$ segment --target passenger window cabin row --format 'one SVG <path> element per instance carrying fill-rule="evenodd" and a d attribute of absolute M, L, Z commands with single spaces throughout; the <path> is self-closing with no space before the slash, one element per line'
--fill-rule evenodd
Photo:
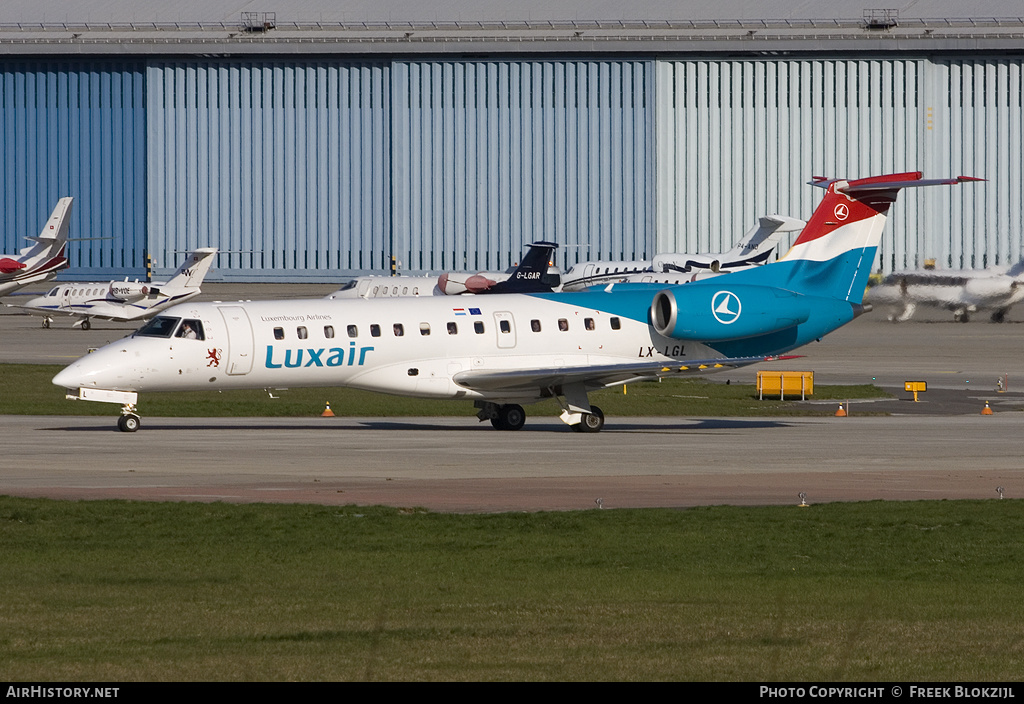
<path fill-rule="evenodd" d="M 405 337 L 405 324 L 395 322 L 392 326 L 392 334 L 396 337 Z M 499 331 L 504 335 L 512 332 L 511 320 L 498 320 Z M 309 339 L 309 329 L 305 326 L 296 326 L 295 336 L 300 340 Z M 345 332 L 349 338 L 359 338 L 359 330 L 357 324 L 346 325 Z M 486 333 L 485 321 L 479 320 L 472 323 L 473 332 L 477 335 Z M 326 324 L 323 328 L 323 338 L 332 339 L 336 337 L 335 326 Z M 460 331 L 458 322 L 446 322 L 447 335 L 458 335 Z M 596 331 L 596 322 L 594 318 L 583 318 L 583 326 L 586 331 Z M 568 332 L 570 328 L 569 320 L 561 317 L 556 323 L 558 331 Z M 422 322 L 418 326 L 420 336 L 428 336 L 432 333 L 430 323 Z M 382 327 L 378 324 L 370 324 L 369 335 L 376 338 L 382 336 Z M 530 324 L 531 332 L 538 333 L 544 329 L 540 319 L 531 319 Z M 286 330 L 282 327 L 274 327 L 274 337 L 277 341 L 286 339 Z M 616 316 L 609 319 L 610 329 L 621 330 L 621 319 Z"/>

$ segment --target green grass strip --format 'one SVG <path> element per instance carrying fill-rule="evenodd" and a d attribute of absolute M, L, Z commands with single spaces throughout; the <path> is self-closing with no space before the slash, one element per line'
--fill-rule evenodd
<path fill-rule="evenodd" d="M 471 402 L 416 399 L 343 388 L 295 388 L 273 392 L 274 398 L 265 390 L 239 390 L 140 394 L 139 409 L 146 417 L 307 417 L 320 414 L 328 401 L 337 416 L 471 416 L 475 411 Z M 789 401 L 758 400 L 753 384 L 724 384 L 725 376 L 719 375 L 718 379 L 677 379 L 629 384 L 624 394 L 621 386 L 592 393 L 590 397 L 609 416 L 735 416 L 832 415 L 834 406 L 810 407 Z M 118 405 L 67 401 L 63 390 L 52 385 L 51 380 L 62 367 L 49 365 L 0 364 L 0 415 L 118 415 Z M 848 399 L 885 398 L 890 395 L 873 385 L 839 386 L 815 385 L 814 399 L 844 401 Z M 560 411 L 553 400 L 530 406 L 527 413 L 557 415 Z"/>
<path fill-rule="evenodd" d="M 1020 565 L 1024 559 L 1024 512 L 1020 501 L 875 502 L 763 508 L 714 507 L 685 510 L 596 510 L 562 513 L 451 515 L 408 509 L 290 505 L 51 501 L 0 497 L 0 677 L 10 681 L 251 680 L 464 680 L 1018 681 L 1024 656 L 1017 613 L 1021 602 Z"/>

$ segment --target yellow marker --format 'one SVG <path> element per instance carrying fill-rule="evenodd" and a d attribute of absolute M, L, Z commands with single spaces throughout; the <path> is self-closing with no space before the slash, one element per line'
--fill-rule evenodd
<path fill-rule="evenodd" d="M 924 381 L 905 381 L 905 391 L 912 392 L 914 395 L 914 402 L 918 402 L 918 392 L 927 392 L 927 383 Z"/>

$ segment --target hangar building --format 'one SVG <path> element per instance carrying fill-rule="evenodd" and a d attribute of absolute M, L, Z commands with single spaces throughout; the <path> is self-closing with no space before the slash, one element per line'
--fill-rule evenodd
<path fill-rule="evenodd" d="M 885 9 L 850 2 L 667 2 L 443 0 L 439 2 L 291 0 L 200 2 L 8 0 L 0 16 L 0 249 L 14 252 L 40 228 L 59 196 L 75 196 L 72 237 L 108 237 L 73 244 L 71 278 L 145 274 L 147 258 L 157 276 L 174 270 L 184 251 L 201 245 L 221 248 L 214 279 L 242 281 L 336 281 L 355 274 L 387 272 L 393 259 L 401 272 L 502 269 L 517 261 L 526 243 L 541 239 L 559 242 L 563 268 L 581 259 L 641 259 L 660 251 L 720 251 L 728 248 L 761 215 L 775 212 L 807 219 L 820 196 L 807 182 L 813 174 L 850 178 L 919 169 L 931 177 L 966 174 L 989 179 L 982 185 L 904 193 L 885 232 L 880 266 L 887 271 L 935 260 L 941 267 L 966 268 L 1013 263 L 1022 257 L 1024 25 L 1017 2 L 985 0 L 966 6 L 947 0 L 905 1 Z"/>

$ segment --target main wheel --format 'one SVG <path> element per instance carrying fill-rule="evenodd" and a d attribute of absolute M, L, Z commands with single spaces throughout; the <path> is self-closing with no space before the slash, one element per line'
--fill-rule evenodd
<path fill-rule="evenodd" d="M 500 430 L 518 430 L 522 428 L 525 423 L 526 415 L 522 407 L 516 404 L 506 404 L 499 407 L 497 416 L 491 420 L 493 427 Z"/>
<path fill-rule="evenodd" d="M 81 329 L 86 331 L 90 329 L 91 329 L 91 325 L 90 321 L 87 319 L 82 321 L 81 325 Z"/>
<path fill-rule="evenodd" d="M 46 329 L 50 328 L 52 322 L 50 318 L 47 317 L 43 319 L 42 324 L 42 328 Z"/>
<path fill-rule="evenodd" d="M 592 405 L 591 407 L 592 413 L 582 415 L 581 422 L 578 427 L 581 432 L 595 433 L 600 431 L 604 425 L 604 416 L 603 412 L 599 407 Z"/>
<path fill-rule="evenodd" d="M 127 414 L 121 416 L 118 421 L 118 427 L 121 432 L 136 432 L 140 426 L 140 417 L 133 414 Z"/>

